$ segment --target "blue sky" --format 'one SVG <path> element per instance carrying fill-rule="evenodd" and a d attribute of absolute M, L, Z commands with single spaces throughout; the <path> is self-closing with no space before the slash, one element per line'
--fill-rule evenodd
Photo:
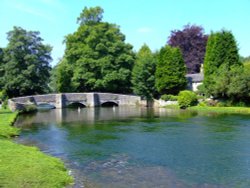
<path fill-rule="evenodd" d="M 237 41 L 239 49 L 241 55 L 246 56 L 250 56 L 250 0 L 157 0 L 0 0 L 0 47 L 5 47 L 7 43 L 6 34 L 8 31 L 12 30 L 13 26 L 20 26 L 27 30 L 40 31 L 42 37 L 46 43 L 53 46 L 52 56 L 54 60 L 52 64 L 55 65 L 60 57 L 62 57 L 64 52 L 64 46 L 62 42 L 67 34 L 72 33 L 77 29 L 76 19 L 84 7 L 97 6 L 101 6 L 104 10 L 104 16 L 103 20 L 119 25 L 122 33 L 126 34 L 126 41 L 134 46 L 134 50 L 138 50 L 144 43 L 148 44 L 152 50 L 156 50 L 165 45 L 171 31 L 177 29 L 182 29 L 187 23 L 199 25 L 204 27 L 206 33 L 213 31 L 217 31 L 223 28 L 232 31 Z"/>

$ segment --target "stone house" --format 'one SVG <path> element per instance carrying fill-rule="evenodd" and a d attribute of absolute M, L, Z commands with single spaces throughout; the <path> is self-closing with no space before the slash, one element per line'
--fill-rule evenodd
<path fill-rule="evenodd" d="M 188 85 L 187 89 L 194 91 L 197 91 L 198 90 L 198 86 L 201 85 L 204 79 L 203 66 L 201 66 L 200 73 L 191 74 L 187 74 L 186 77 L 188 81 Z"/>

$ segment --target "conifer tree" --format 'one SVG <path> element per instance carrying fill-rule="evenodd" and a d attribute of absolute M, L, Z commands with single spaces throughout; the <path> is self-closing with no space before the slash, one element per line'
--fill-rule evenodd
<path fill-rule="evenodd" d="M 186 88 L 187 82 L 185 75 L 186 75 L 186 68 L 181 52 L 179 48 L 173 48 L 169 46 L 164 46 L 160 51 L 157 59 L 158 59 L 156 70 L 155 80 L 157 89 L 160 94 L 178 94 L 178 92 Z"/>
<path fill-rule="evenodd" d="M 132 76 L 133 92 L 136 94 L 146 98 L 147 100 L 151 100 L 153 97 L 156 90 L 155 87 L 155 73 L 156 59 L 149 48 L 145 43 L 141 48 L 137 54 L 136 59 L 136 61 L 132 72 Z"/>
<path fill-rule="evenodd" d="M 232 33 L 228 31 L 223 30 L 220 32 L 212 33 L 209 37 L 207 45 L 204 63 L 204 75 L 205 73 L 204 83 L 207 93 L 216 97 L 223 97 L 221 98 L 230 97 L 227 95 L 228 87 L 230 86 L 231 80 L 230 75 L 231 75 L 230 71 L 236 67 L 240 67 L 243 68 L 239 58 L 238 50 L 236 42 Z"/>

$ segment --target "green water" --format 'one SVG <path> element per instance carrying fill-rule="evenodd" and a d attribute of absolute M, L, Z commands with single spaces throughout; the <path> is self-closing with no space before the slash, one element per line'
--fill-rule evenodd
<path fill-rule="evenodd" d="M 63 159 L 75 178 L 76 185 L 74 187 L 161 187 L 202 187 L 206 188 L 215 187 L 250 187 L 250 115 L 200 114 L 194 112 L 159 109 L 127 108 L 117 107 L 115 108 L 89 108 L 78 110 L 70 109 L 42 111 L 32 115 L 20 116 L 15 125 L 21 127 L 23 131 L 17 141 L 25 144 L 38 146 L 44 152 Z"/>

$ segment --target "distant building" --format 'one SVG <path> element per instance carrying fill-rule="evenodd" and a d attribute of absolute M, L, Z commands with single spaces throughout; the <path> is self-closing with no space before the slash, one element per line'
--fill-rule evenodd
<path fill-rule="evenodd" d="M 203 66 L 202 64 L 200 71 L 200 73 L 192 74 L 187 74 L 186 77 L 188 81 L 188 88 L 186 88 L 193 91 L 197 91 L 198 90 L 198 86 L 202 84 L 204 79 Z"/>

